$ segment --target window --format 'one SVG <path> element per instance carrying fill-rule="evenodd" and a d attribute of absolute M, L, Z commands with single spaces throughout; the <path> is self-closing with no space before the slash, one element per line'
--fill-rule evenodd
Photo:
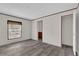
<path fill-rule="evenodd" d="M 22 34 L 21 27 L 22 29 L 22 22 L 12 21 L 8 20 L 7 25 L 8 23 L 8 39 L 11 39 L 20 38 Z"/>

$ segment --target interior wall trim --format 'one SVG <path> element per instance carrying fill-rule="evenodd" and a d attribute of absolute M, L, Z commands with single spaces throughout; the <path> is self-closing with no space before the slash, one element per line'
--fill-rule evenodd
<path fill-rule="evenodd" d="M 77 6 L 77 7 L 67 10 L 55 13 L 44 16 L 31 20 L 33 21 L 43 18 L 54 15 L 65 12 L 77 9 L 79 6 L 79 2 Z"/>
<path fill-rule="evenodd" d="M 0 13 L 0 14 L 13 17 L 25 20 L 32 21 L 32 20 L 20 17 L 16 16 L 3 13 Z"/>

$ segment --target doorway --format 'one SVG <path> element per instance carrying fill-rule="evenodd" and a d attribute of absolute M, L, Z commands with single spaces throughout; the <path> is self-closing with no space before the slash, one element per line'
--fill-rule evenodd
<path fill-rule="evenodd" d="M 61 33 L 62 31 L 61 35 L 62 41 L 61 40 L 62 45 L 72 46 L 71 47 L 73 46 L 73 15 L 72 14 L 70 15 L 66 15 L 61 17 Z"/>
<path fill-rule="evenodd" d="M 39 41 L 42 41 L 43 37 L 43 21 L 41 20 L 39 21 L 37 21 L 37 26 L 38 38 Z"/>

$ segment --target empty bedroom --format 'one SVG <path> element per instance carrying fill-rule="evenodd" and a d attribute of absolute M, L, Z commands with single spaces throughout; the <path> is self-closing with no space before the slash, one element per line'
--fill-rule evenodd
<path fill-rule="evenodd" d="M 79 45 L 78 47 L 79 43 L 79 4 L 77 3 L 0 3 L 0 56 L 78 56 L 79 54 Z"/>

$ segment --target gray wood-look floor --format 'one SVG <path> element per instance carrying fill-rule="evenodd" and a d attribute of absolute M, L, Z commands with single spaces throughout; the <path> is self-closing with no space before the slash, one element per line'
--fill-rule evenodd
<path fill-rule="evenodd" d="M 73 52 L 71 47 L 66 47 L 68 46 L 61 47 L 63 48 L 58 47 L 48 44 L 38 41 L 32 40 L 27 40 L 25 41 L 19 42 L 7 45 L 3 46 L 0 47 L 0 56 L 73 56 Z"/>

